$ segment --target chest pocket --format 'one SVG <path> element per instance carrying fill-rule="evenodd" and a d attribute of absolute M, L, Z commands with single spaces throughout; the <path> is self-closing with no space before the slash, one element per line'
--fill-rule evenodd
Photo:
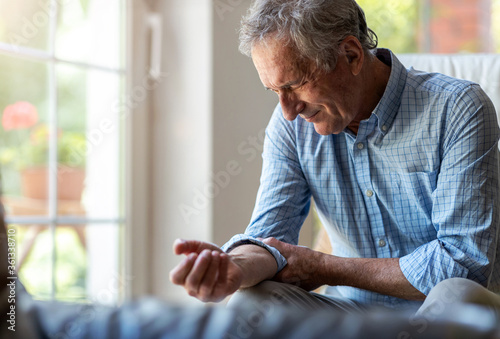
<path fill-rule="evenodd" d="M 432 224 L 432 219 L 433 193 L 437 185 L 437 171 L 429 172 L 397 173 L 394 177 L 398 179 L 393 196 L 395 217 L 400 229 L 410 237 L 416 239 L 426 240 L 431 237 L 435 237 L 436 233 L 435 229 Z"/>

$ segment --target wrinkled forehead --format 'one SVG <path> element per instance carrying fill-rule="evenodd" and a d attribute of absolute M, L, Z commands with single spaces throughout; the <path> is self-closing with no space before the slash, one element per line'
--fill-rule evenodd
<path fill-rule="evenodd" d="M 253 46 L 252 51 L 252 59 L 262 81 L 267 88 L 266 80 L 275 85 L 293 80 L 291 78 L 303 76 L 311 71 L 311 63 L 302 59 L 294 48 L 277 40 L 268 39 Z"/>

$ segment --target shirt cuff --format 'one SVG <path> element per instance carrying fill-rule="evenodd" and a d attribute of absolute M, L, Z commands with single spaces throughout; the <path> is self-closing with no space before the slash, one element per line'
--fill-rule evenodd
<path fill-rule="evenodd" d="M 399 263 L 401 271 L 409 282 L 417 289 L 424 294 L 428 295 L 431 289 L 438 283 L 443 280 L 455 277 L 467 278 L 468 270 L 453 259 L 439 243 L 440 242 L 436 240 L 419 247 L 412 253 L 400 258 Z"/>
<path fill-rule="evenodd" d="M 278 267 L 277 272 L 281 271 L 285 267 L 287 262 L 284 256 L 282 256 L 280 252 L 275 248 L 267 245 L 261 241 L 253 237 L 249 236 L 245 234 L 239 234 L 232 237 L 227 243 L 222 246 L 222 250 L 227 253 L 228 253 L 237 247 L 243 245 L 249 244 L 253 244 L 264 248 L 272 254 L 276 261 Z"/>

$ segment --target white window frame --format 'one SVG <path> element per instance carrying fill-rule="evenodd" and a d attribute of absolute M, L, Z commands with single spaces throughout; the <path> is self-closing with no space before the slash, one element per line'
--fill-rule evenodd
<path fill-rule="evenodd" d="M 141 258 L 141 254 L 147 246 L 147 232 L 134 229 L 129 225 L 140 222 L 147 227 L 146 220 L 148 186 L 142 184 L 147 180 L 148 164 L 146 160 L 147 150 L 147 123 L 135 110 L 125 107 L 126 112 L 121 112 L 131 118 L 125 119 L 121 129 L 125 143 L 120 162 L 124 165 L 122 185 L 121 191 L 126 195 L 121 203 L 124 210 L 124 218 L 95 218 L 58 216 L 57 181 L 57 133 L 50 133 L 48 161 L 49 167 L 48 190 L 48 211 L 47 216 L 30 217 L 26 216 L 6 216 L 7 224 L 29 225 L 36 224 L 48 225 L 52 240 L 51 277 L 51 299 L 55 299 L 56 287 L 56 254 L 55 241 L 57 225 L 69 225 L 104 224 L 117 225 L 123 228 L 120 253 L 121 262 L 120 267 L 125 298 L 138 294 L 143 294 L 147 291 L 139 281 L 147 281 L 145 265 Z M 44 62 L 48 68 L 48 80 L 49 110 L 48 121 L 49 131 L 56 131 L 58 123 L 57 104 L 57 82 L 56 67 L 60 64 L 66 64 L 88 70 L 97 70 L 124 76 L 126 85 L 125 96 L 129 96 L 134 71 L 131 63 L 133 50 L 132 37 L 132 22 L 137 20 L 132 12 L 136 5 L 132 0 L 124 0 L 125 29 L 125 46 L 126 53 L 125 68 L 112 68 L 84 62 L 78 62 L 57 58 L 55 54 L 55 40 L 57 25 L 57 15 L 50 15 L 49 30 L 49 39 L 47 51 L 0 42 L 0 54 L 32 61 Z M 58 0 L 51 0 L 51 7 L 58 9 Z M 137 251 L 138 256 L 131 253 Z"/>

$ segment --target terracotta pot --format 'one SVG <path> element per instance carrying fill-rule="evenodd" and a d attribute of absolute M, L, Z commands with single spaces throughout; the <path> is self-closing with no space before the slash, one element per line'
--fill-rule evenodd
<path fill-rule="evenodd" d="M 59 200 L 80 200 L 84 186 L 85 174 L 85 170 L 80 168 L 60 167 L 57 174 L 58 188 L 57 196 Z M 38 167 L 36 168 L 29 168 L 21 171 L 21 188 L 23 196 L 34 199 L 40 199 L 44 200 L 48 199 L 48 171 L 47 167 Z"/>

